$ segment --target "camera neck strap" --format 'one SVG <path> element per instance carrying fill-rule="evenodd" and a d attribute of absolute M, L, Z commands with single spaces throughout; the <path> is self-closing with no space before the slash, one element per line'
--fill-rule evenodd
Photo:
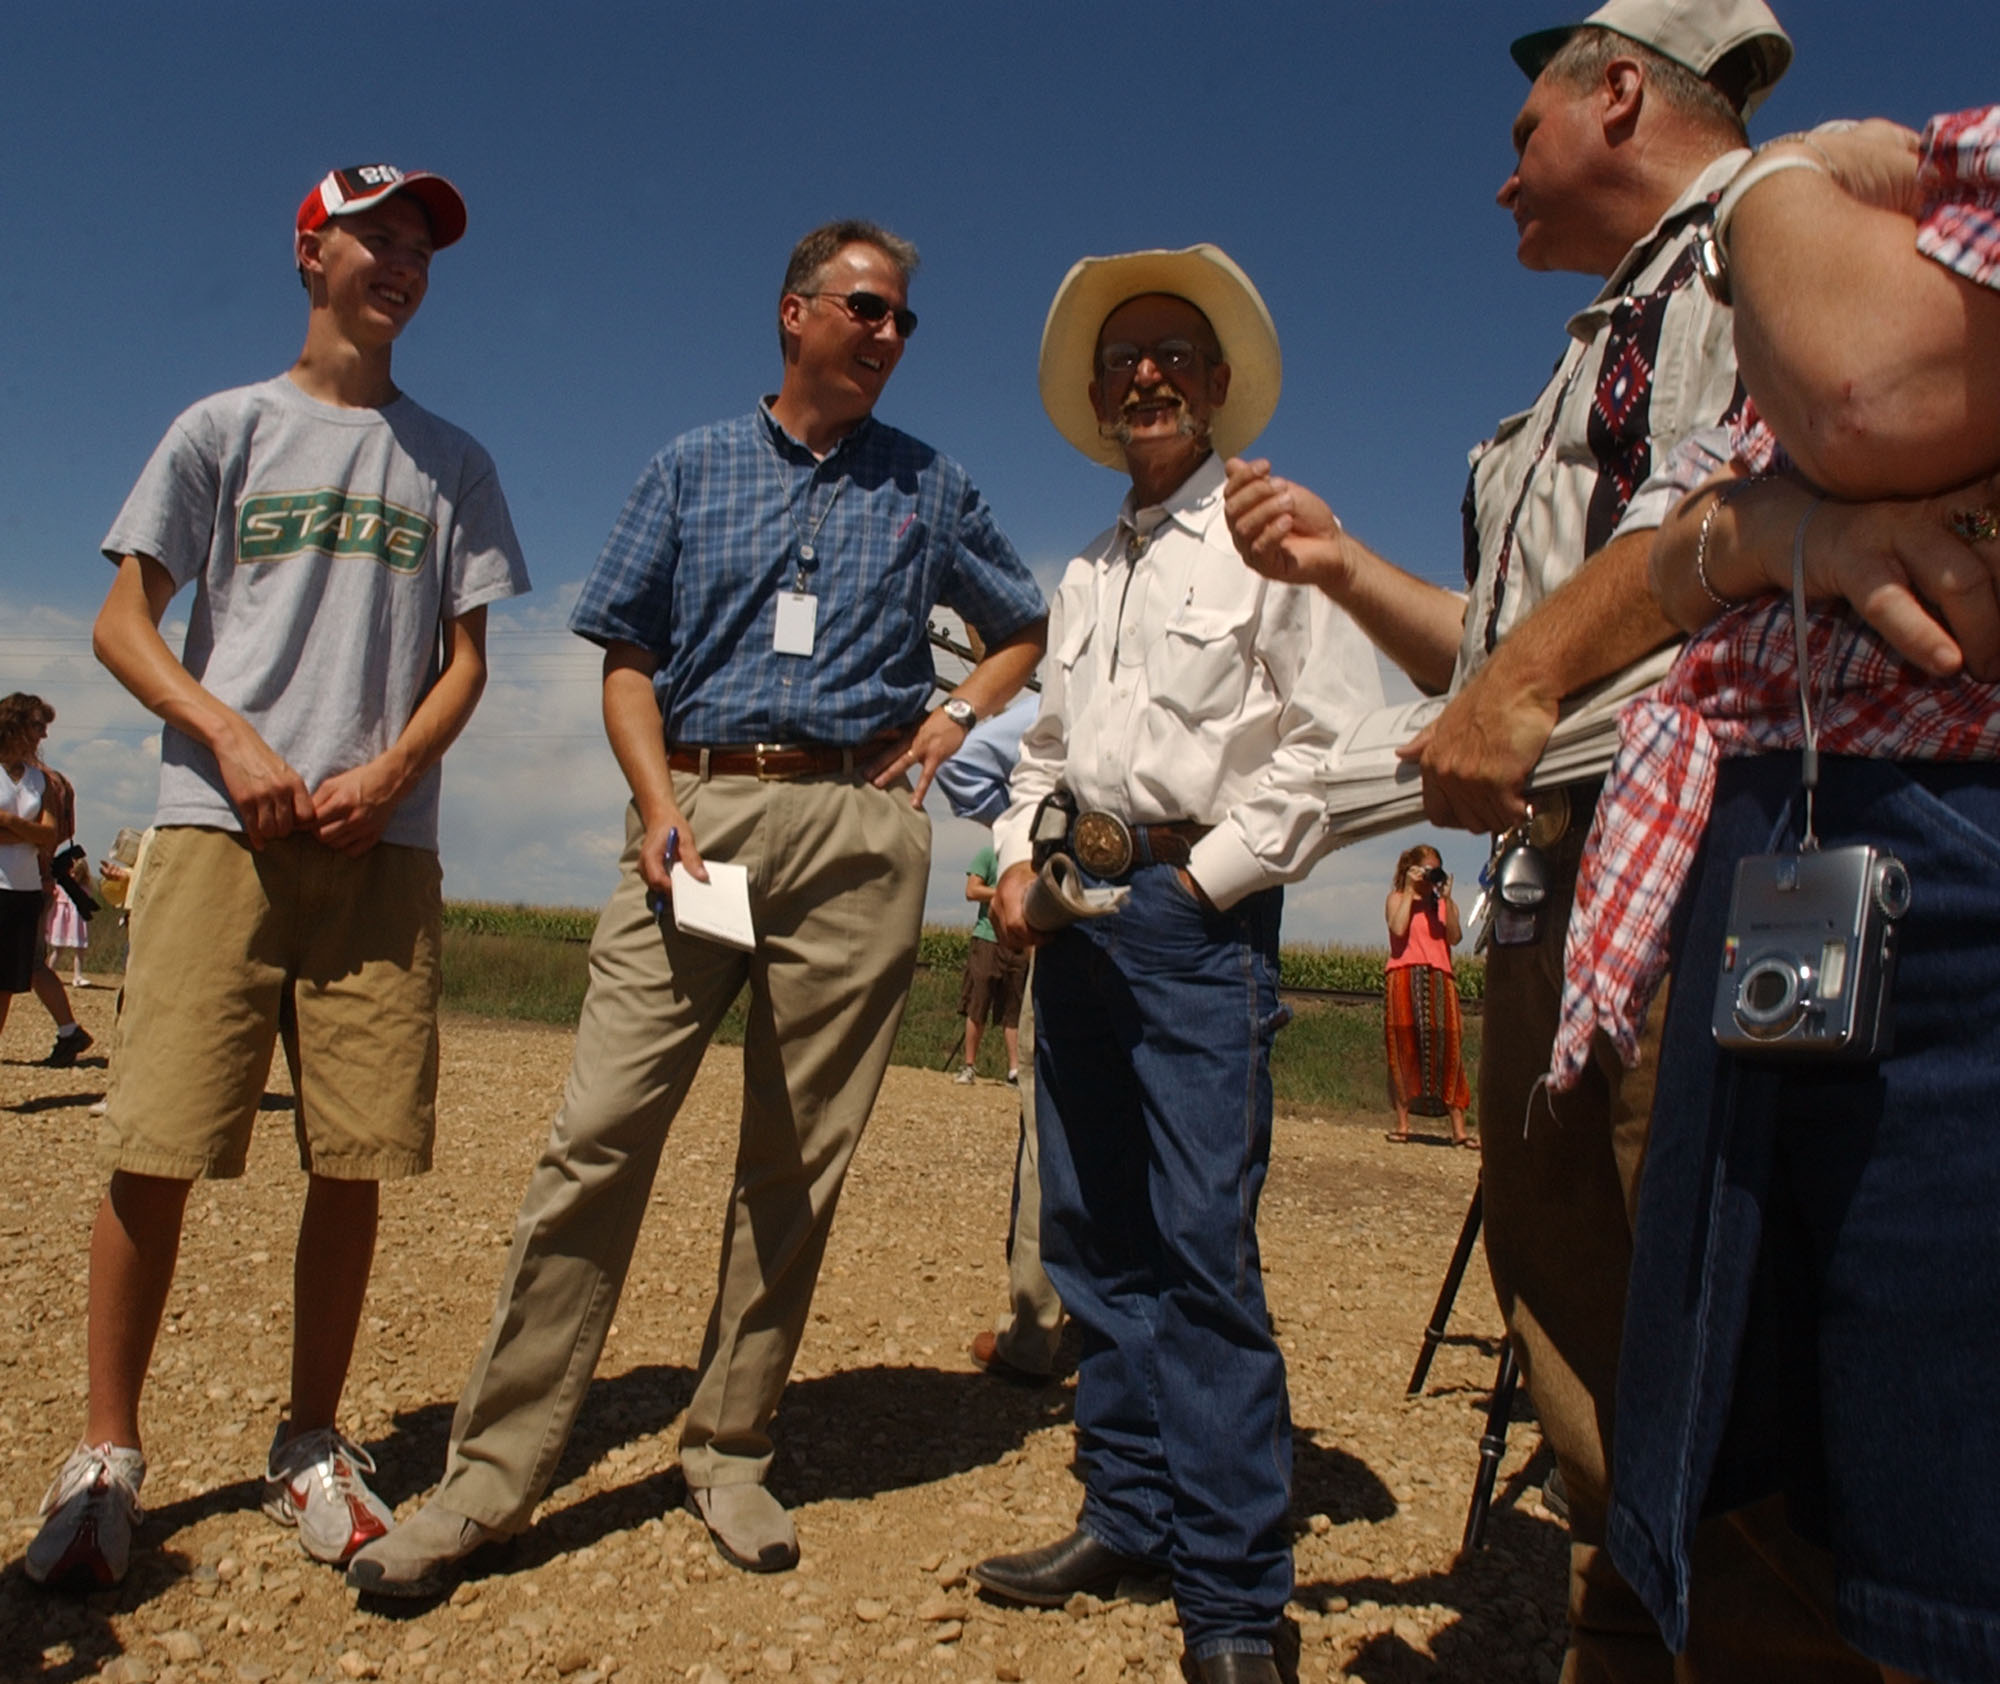
<path fill-rule="evenodd" d="M 1801 777 L 1804 795 L 1804 828 L 1800 846 L 1801 851 L 1816 851 L 1819 845 L 1815 827 L 1814 801 L 1818 783 L 1817 727 L 1810 695 L 1810 664 L 1804 572 L 1805 548 L 1808 528 L 1825 499 L 1816 491 L 1796 527 L 1792 544 L 1791 571 L 1792 601 L 1796 650 L 1796 677 L 1803 739 Z M 1823 714 L 1828 692 L 1823 688 L 1819 704 Z"/>

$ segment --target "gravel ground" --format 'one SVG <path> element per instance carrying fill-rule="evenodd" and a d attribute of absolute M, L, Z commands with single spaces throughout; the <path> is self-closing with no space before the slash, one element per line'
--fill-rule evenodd
<path fill-rule="evenodd" d="M 72 1071 L 45 1070 L 47 1015 L 23 997 L 0 1035 L 0 1282 L 0 1680 L 425 1680 L 812 1680 L 1059 1681 L 1178 1678 L 1180 1644 L 1170 1603 L 1127 1602 L 1027 1613 L 984 1601 L 964 1580 L 968 1562 L 1053 1540 L 1076 1514 L 1068 1383 L 1024 1391 L 977 1373 L 963 1353 L 1004 1302 L 1003 1239 L 1016 1117 L 1012 1089 L 894 1068 L 852 1173 L 801 1359 L 779 1419 L 772 1489 L 796 1511 L 805 1558 L 793 1574 L 753 1577 L 723 1564 L 684 1504 L 674 1447 L 712 1285 L 739 1085 L 733 1050 L 711 1056 L 679 1121 L 619 1315 L 576 1437 L 529 1534 L 484 1556 L 446 1603 L 366 1606 L 257 1511 L 257 1479 L 287 1383 L 292 1232 L 300 1193 L 285 1093 L 270 1095 L 245 1180 L 197 1185 L 148 1394 L 148 1514 L 125 1586 L 87 1598 L 48 1596 L 19 1567 L 44 1487 L 82 1425 L 87 1232 L 101 1186 L 90 1156 L 106 1069 L 100 1046 Z M 1486 1550 L 1455 1566 L 1500 1327 L 1478 1259 L 1423 1397 L 1402 1390 L 1477 1172 L 1473 1154 L 1383 1141 L 1384 1116 L 1280 1117 L 1262 1224 L 1272 1310 L 1289 1363 L 1296 1433 L 1297 1672 L 1302 1679 L 1553 1681 L 1561 1648 L 1565 1536 L 1535 1497 L 1547 1463 L 1531 1422 L 1512 1429 Z M 519 1195 L 561 1089 L 571 1038 L 558 1030 L 458 1018 L 445 1024 L 437 1173 L 386 1188 L 380 1257 L 347 1395 L 345 1427 L 378 1458 L 377 1490 L 407 1514 L 437 1475 L 455 1396 L 485 1327 Z M 112 995 L 100 988 L 75 996 L 84 1025 L 109 1040 Z"/>

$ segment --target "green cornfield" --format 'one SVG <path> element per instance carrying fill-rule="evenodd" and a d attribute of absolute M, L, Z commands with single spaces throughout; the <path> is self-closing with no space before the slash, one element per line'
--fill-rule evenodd
<path fill-rule="evenodd" d="M 557 1024 L 575 1023 L 586 984 L 588 940 L 597 915 L 593 910 L 456 902 L 446 905 L 443 922 L 444 1008 L 479 1016 Z M 1359 999 L 1289 998 L 1294 1016 L 1276 1041 L 1272 1077 L 1281 1104 L 1331 1112 L 1379 1112 L 1387 1108 L 1380 999 L 1385 954 L 1382 949 L 1288 946 L 1281 953 L 1281 980 L 1287 989 L 1331 991 Z M 957 1067 L 964 1023 L 958 1014 L 959 981 L 969 937 L 965 927 L 931 927 L 920 937 L 919 966 L 894 1054 L 897 1063 L 943 1070 Z M 125 935 L 114 910 L 94 918 L 85 968 L 102 980 L 123 970 Z M 1005 1074 L 1004 1038 L 989 1030 L 980 1049 L 979 1072 L 996 1080 Z M 1478 960 L 1460 960 L 1457 970 L 1461 998 L 1475 1004 L 1483 995 L 1483 967 Z M 1469 1073 L 1477 1067 L 1480 1027 L 1476 1003 L 1465 1019 L 1465 1060 Z M 725 1044 L 741 1044 L 744 1010 L 740 999 L 717 1032 Z"/>

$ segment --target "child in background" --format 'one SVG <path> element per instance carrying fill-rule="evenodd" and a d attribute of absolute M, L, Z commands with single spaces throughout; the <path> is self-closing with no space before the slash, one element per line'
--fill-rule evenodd
<path fill-rule="evenodd" d="M 85 988 L 93 986 L 83 974 L 82 959 L 89 942 L 88 920 L 98 907 L 92 896 L 87 854 L 73 843 L 58 853 L 51 862 L 53 887 L 44 935 L 52 968 L 59 969 L 59 954 L 67 949 L 71 956 L 70 987 Z"/>

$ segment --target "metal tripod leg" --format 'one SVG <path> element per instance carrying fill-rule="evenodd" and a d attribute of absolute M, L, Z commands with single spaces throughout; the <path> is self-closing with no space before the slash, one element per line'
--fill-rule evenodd
<path fill-rule="evenodd" d="M 1421 1392 L 1447 1324 L 1482 1221 L 1482 1183 L 1476 1182 L 1455 1248 L 1424 1336 L 1422 1347 L 1406 1389 L 1406 1396 L 1416 1396 Z"/>
<path fill-rule="evenodd" d="M 1482 1546 L 1499 1464 L 1506 1447 L 1512 1407 L 1518 1383 L 1518 1370 L 1512 1345 L 1505 1343 L 1479 1448 L 1479 1463 L 1461 1546 L 1461 1557 L 1472 1555 Z"/>

